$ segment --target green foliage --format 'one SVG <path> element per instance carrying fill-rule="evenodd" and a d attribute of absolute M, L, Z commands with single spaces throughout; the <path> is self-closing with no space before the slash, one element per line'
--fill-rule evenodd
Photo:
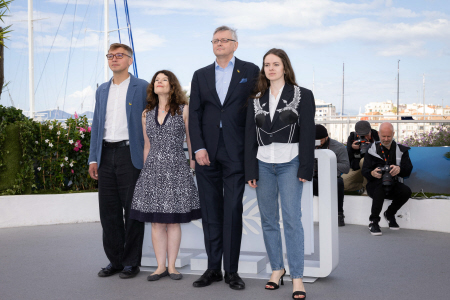
<path fill-rule="evenodd" d="M 448 126 L 441 125 L 436 127 L 432 127 L 430 131 L 420 134 L 416 132 L 411 136 L 402 141 L 401 144 L 411 147 L 435 147 L 450 146 L 450 127 Z"/>
<path fill-rule="evenodd" d="M 8 5 L 14 0 L 0 0 L 0 21 L 3 22 L 4 22 L 3 17 L 6 16 L 6 12 L 9 11 Z M 8 26 L 6 27 L 1 29 L 0 32 L 0 45 L 4 45 L 4 43 L 3 39 L 7 39 L 9 37 L 5 35 L 11 32 L 11 30 L 9 30 L 10 26 Z"/>
<path fill-rule="evenodd" d="M 97 182 L 90 178 L 87 163 L 89 154 L 90 140 L 90 128 L 86 116 L 77 118 L 69 118 L 64 123 L 60 123 L 55 120 L 51 121 L 47 121 L 39 124 L 39 128 L 32 143 L 35 143 L 37 160 L 35 161 L 39 188 L 45 189 L 62 190 L 72 189 L 79 190 L 94 189 Z M 69 181 L 71 184 L 69 188 Z"/>
<path fill-rule="evenodd" d="M 31 188 L 35 191 L 40 189 L 57 191 L 80 190 L 88 190 L 96 188 L 97 182 L 89 177 L 87 163 L 89 154 L 90 138 L 90 128 L 86 116 L 70 118 L 63 123 L 59 123 L 55 120 L 41 123 L 31 120 L 24 116 L 21 111 L 11 107 L 6 108 L 0 105 L 0 173 L 6 171 L 3 162 L 5 149 L 6 127 L 13 124 L 19 128 L 19 137 L 21 152 L 20 168 L 16 176 L 13 187 L 4 190 L 0 190 L 0 194 L 22 194 Z"/>
<path fill-rule="evenodd" d="M 12 186 L 0 191 L 0 194 L 21 194 L 30 191 L 30 188 L 34 186 L 33 161 L 33 152 L 29 145 L 29 141 L 35 126 L 35 122 L 29 119 L 22 114 L 22 111 L 12 107 L 7 108 L 0 105 L 0 172 L 4 172 L 7 171 L 4 160 L 7 154 L 8 148 L 5 144 L 7 135 L 6 132 L 8 125 L 13 125 L 18 127 L 18 135 L 20 147 L 20 154 L 19 169 L 14 179 L 14 183 Z"/>
<path fill-rule="evenodd" d="M 15 124 L 11 124 L 6 126 L 4 130 L 5 140 L 4 146 L 2 150 L 2 172 L 0 172 L 0 190 L 4 190 L 9 188 L 13 186 L 15 182 L 16 175 L 19 170 L 20 163 L 21 157 L 21 146 L 19 140 L 20 135 L 19 130 L 19 126 Z"/>

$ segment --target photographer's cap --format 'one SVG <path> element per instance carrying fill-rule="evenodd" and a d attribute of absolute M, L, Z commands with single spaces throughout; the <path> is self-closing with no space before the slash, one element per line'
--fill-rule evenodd
<path fill-rule="evenodd" d="M 360 136 L 368 135 L 371 131 L 371 126 L 369 122 L 368 121 L 360 120 L 362 121 L 358 121 L 355 125 L 355 132 Z"/>

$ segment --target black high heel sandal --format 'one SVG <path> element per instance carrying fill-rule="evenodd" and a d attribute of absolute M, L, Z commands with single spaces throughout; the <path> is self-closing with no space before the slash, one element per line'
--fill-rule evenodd
<path fill-rule="evenodd" d="M 292 298 L 295 299 L 299 299 L 303 300 L 306 299 L 306 295 L 306 293 L 302 291 L 296 291 L 292 294 Z M 301 298 L 295 298 L 295 296 L 305 296 L 305 297 Z"/>
<path fill-rule="evenodd" d="M 277 284 L 273 282 L 268 281 L 266 284 L 265 289 L 268 290 L 275 290 L 279 288 L 279 284 Z M 284 285 L 284 281 L 283 277 L 284 277 L 286 273 L 286 269 L 284 269 L 284 273 L 283 274 L 280 278 L 279 280 L 280 284 L 280 285 Z M 267 286 L 271 286 L 273 288 L 268 288 Z"/>

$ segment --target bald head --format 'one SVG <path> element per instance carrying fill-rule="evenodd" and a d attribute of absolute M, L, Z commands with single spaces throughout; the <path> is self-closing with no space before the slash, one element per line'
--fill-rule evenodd
<path fill-rule="evenodd" d="M 394 135 L 394 128 L 392 124 L 388 122 L 385 122 L 381 124 L 379 128 L 379 135 L 382 145 L 389 149 L 390 149 Z"/>
<path fill-rule="evenodd" d="M 379 126 L 379 131 L 381 131 L 387 129 L 391 130 L 393 134 L 394 130 L 394 128 L 392 124 L 389 122 L 385 122 L 383 123 Z"/>

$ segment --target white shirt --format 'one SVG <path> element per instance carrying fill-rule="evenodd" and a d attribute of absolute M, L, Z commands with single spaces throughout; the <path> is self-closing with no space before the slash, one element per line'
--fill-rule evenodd
<path fill-rule="evenodd" d="M 103 139 L 108 142 L 117 142 L 127 140 L 129 140 L 128 126 L 127 122 L 126 109 L 126 97 L 128 88 L 130 81 L 130 76 L 118 85 L 114 84 L 113 80 L 112 80 L 109 91 L 107 104 L 106 111 L 105 124 L 103 136 Z"/>
<path fill-rule="evenodd" d="M 258 159 L 266 163 L 285 163 L 290 161 L 298 155 L 298 143 L 273 143 L 263 146 L 258 146 L 257 159 Z M 269 90 L 269 112 L 271 121 L 272 121 L 277 107 L 280 100 L 281 96 L 284 86 L 279 90 L 276 98 L 272 95 L 270 87 Z"/>

